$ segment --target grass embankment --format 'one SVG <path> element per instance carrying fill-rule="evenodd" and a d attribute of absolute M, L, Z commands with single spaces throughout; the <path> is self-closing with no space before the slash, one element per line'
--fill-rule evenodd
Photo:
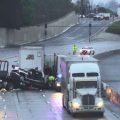
<path fill-rule="evenodd" d="M 116 21 L 118 22 L 114 22 L 111 26 L 110 25 L 106 31 L 107 32 L 111 33 L 118 34 L 120 35 L 120 21 Z"/>

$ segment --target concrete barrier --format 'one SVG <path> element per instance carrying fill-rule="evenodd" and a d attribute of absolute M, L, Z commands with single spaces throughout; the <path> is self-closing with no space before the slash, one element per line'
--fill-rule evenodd
<path fill-rule="evenodd" d="M 45 31 L 45 25 L 43 24 L 38 26 L 22 27 L 21 26 L 20 30 L 12 29 L 6 29 L 4 28 L 0 29 L 0 45 L 5 46 L 5 45 L 9 45 L 10 43 L 10 45 L 14 44 L 21 45 L 25 43 L 29 43 L 32 42 L 45 40 L 45 39 L 53 37 L 60 34 L 63 31 L 69 27 L 74 24 L 77 24 L 78 20 L 78 18 L 76 14 L 74 13 L 76 12 L 72 12 L 62 18 L 52 22 L 48 23 L 46 24 L 48 24 L 47 31 L 47 35 L 46 37 L 44 33 Z"/>
<path fill-rule="evenodd" d="M 118 82 L 118 80 L 108 80 L 104 80 L 103 85 L 104 94 L 108 100 L 117 105 L 120 106 L 120 91 L 116 89 L 111 85 L 107 82 Z M 98 59 L 102 57 L 105 58 L 103 57 L 108 57 L 117 53 L 120 53 L 120 49 L 115 49 L 117 50 L 112 50 L 107 52 L 95 55 L 94 57 Z M 112 79 L 112 75 L 111 78 Z M 108 83 L 105 83 L 106 82 Z"/>
<path fill-rule="evenodd" d="M 108 85 L 105 92 L 106 98 L 107 98 L 112 102 L 115 104 L 119 105 L 120 107 L 120 93 L 112 88 L 112 87 Z"/>
<path fill-rule="evenodd" d="M 7 29 L 3 28 L 0 28 L 0 47 L 4 47 L 5 44 L 7 44 L 8 35 L 7 34 Z"/>

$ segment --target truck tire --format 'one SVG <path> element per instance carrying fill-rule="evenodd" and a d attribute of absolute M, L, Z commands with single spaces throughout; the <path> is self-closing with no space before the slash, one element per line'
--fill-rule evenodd
<path fill-rule="evenodd" d="M 76 117 L 76 113 L 71 113 L 72 117 Z"/>
<path fill-rule="evenodd" d="M 65 108 L 64 101 L 64 94 L 62 97 L 62 104 L 63 108 Z"/>
<path fill-rule="evenodd" d="M 14 88 L 14 86 L 12 82 L 8 82 L 7 86 L 6 87 L 7 90 L 13 90 Z"/>
<path fill-rule="evenodd" d="M 67 99 L 67 105 L 66 109 L 69 115 L 70 114 L 71 114 L 69 107 L 69 104 Z"/>
<path fill-rule="evenodd" d="M 104 112 L 101 112 L 99 113 L 100 117 L 104 117 Z"/>

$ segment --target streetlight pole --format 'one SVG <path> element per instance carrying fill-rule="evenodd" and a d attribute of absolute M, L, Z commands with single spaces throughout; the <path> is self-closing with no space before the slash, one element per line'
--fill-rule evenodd
<path fill-rule="evenodd" d="M 46 39 L 47 33 L 47 23 L 45 23 L 45 29 L 44 34 Z"/>
<path fill-rule="evenodd" d="M 41 15 L 42 19 L 42 22 L 44 22 L 44 36 L 46 40 L 47 32 L 47 27 L 48 27 L 47 23 L 47 19 L 46 15 Z"/>
<path fill-rule="evenodd" d="M 92 24 L 90 22 L 89 25 L 89 44 L 91 40 L 90 37 L 91 39 L 91 28 Z"/>
<path fill-rule="evenodd" d="M 83 17 L 83 15 L 85 11 L 84 12 L 85 9 L 84 0 L 81 0 L 81 17 Z"/>

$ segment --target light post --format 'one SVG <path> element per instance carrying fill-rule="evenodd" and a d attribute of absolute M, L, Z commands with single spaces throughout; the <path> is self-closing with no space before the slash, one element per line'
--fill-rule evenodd
<path fill-rule="evenodd" d="M 81 15 L 82 19 L 85 11 L 85 9 L 84 0 L 81 0 Z"/>
<path fill-rule="evenodd" d="M 46 39 L 47 33 L 47 23 L 45 23 L 45 29 L 44 34 Z"/>
<path fill-rule="evenodd" d="M 90 22 L 89 25 L 89 44 L 91 40 L 90 38 L 91 36 L 91 28 L 92 24 Z"/>
<path fill-rule="evenodd" d="M 44 22 L 44 36 L 46 40 L 47 32 L 47 19 L 46 15 L 42 15 L 42 22 Z"/>

